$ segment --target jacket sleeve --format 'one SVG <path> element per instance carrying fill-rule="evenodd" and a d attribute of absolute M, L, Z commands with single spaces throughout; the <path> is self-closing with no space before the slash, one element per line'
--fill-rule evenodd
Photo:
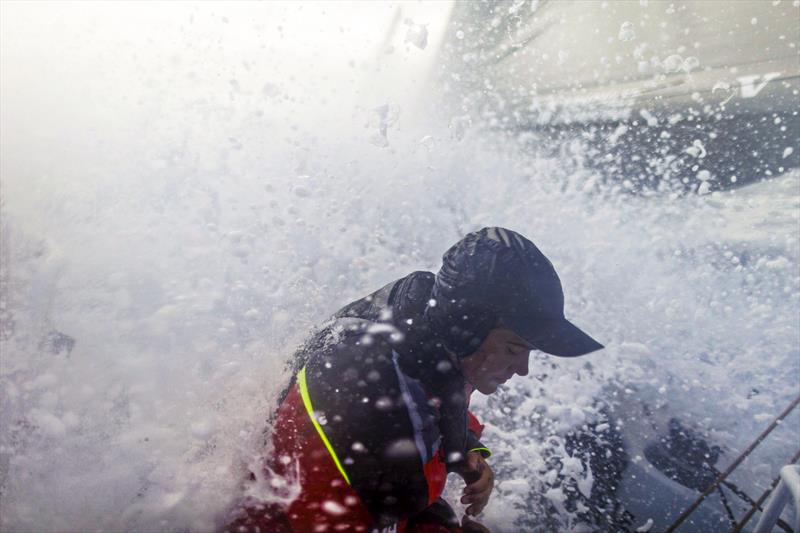
<path fill-rule="evenodd" d="M 358 337 L 340 342 L 324 353 L 310 358 L 306 368 L 308 389 L 314 412 L 325 421 L 323 429 L 350 483 L 369 510 L 378 528 L 386 527 L 420 512 L 428 506 L 428 483 L 424 474 L 423 461 L 414 438 L 414 431 L 391 356 L 391 346 L 378 335 L 367 344 L 358 342 Z"/>
<path fill-rule="evenodd" d="M 474 451 L 480 453 L 485 459 L 491 457 L 492 453 L 479 439 L 482 434 L 484 427 L 478 420 L 476 416 L 470 411 L 468 411 L 467 451 L 470 452 Z"/>

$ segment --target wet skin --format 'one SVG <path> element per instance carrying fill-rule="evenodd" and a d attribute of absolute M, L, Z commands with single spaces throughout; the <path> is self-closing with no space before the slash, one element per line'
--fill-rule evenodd
<path fill-rule="evenodd" d="M 528 373 L 529 352 L 535 348 L 508 328 L 494 328 L 488 335 L 476 352 L 464 358 L 460 363 L 460 368 L 467 381 L 476 389 L 482 393 L 488 395 L 494 393 L 500 384 L 504 383 L 515 374 L 525 377 Z"/>
<path fill-rule="evenodd" d="M 487 395 L 495 392 L 500 384 L 504 383 L 515 374 L 522 376 L 527 375 L 530 351 L 534 348 L 511 330 L 504 328 L 496 328 L 491 331 L 478 350 L 460 361 L 460 370 L 471 387 Z M 470 504 L 466 510 L 467 515 L 475 516 L 480 513 L 487 504 L 493 487 L 493 472 L 483 457 L 478 452 L 469 452 L 467 456 L 467 470 L 479 474 L 480 478 L 465 487 L 461 500 L 462 504 Z"/>

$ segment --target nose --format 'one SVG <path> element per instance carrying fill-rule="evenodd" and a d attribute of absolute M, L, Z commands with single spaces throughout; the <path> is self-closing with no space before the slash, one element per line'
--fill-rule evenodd
<path fill-rule="evenodd" d="M 516 364 L 514 369 L 516 373 L 520 376 L 526 376 L 529 372 L 529 358 L 530 355 L 527 351 L 525 354 L 520 356 Z"/>

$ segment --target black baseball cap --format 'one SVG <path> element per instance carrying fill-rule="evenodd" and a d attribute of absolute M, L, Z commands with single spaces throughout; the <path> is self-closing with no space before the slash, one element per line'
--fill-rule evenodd
<path fill-rule="evenodd" d="M 501 227 L 487 227 L 467 235 L 444 254 L 442 268 L 436 276 L 434 293 L 450 302 L 460 302 L 460 308 L 488 310 L 502 326 L 509 328 L 535 348 L 555 356 L 572 357 L 583 355 L 603 348 L 603 346 L 568 320 L 564 314 L 564 297 L 561 283 L 552 264 L 532 242 L 518 233 Z"/>

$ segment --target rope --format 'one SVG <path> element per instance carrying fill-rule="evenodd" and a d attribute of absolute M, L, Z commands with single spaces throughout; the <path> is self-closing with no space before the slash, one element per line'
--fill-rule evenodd
<path fill-rule="evenodd" d="M 733 530 L 732 533 L 740 533 L 758 509 L 763 511 L 762 505 L 763 504 L 781 480 L 781 476 L 777 476 L 772 482 L 769 488 L 766 489 L 745 515 L 739 523 Z M 800 451 L 799 449 L 787 464 L 793 464 L 800 460 Z M 782 520 L 777 524 L 786 530 L 781 523 Z"/>
<path fill-rule="evenodd" d="M 756 506 L 758 510 L 763 511 L 763 509 L 759 503 L 748 495 L 733 483 L 728 481 L 723 481 L 722 484 L 727 487 L 736 495 L 744 501 L 752 506 Z M 779 518 L 776 525 L 788 533 L 794 533 L 790 526 L 785 522 Z M 711 469 L 716 475 L 720 475 L 722 473 L 716 469 L 712 465 Z M 796 461 L 799 456 L 800 458 L 800 452 L 798 452 L 798 457 L 792 459 L 792 462 Z M 735 522 L 733 525 L 734 529 L 738 526 Z"/>
<path fill-rule="evenodd" d="M 723 481 L 722 485 L 728 488 L 736 495 L 741 499 L 747 503 L 751 505 L 757 503 L 751 497 L 742 491 L 739 487 L 732 483 L 728 481 Z M 716 474 L 719 475 L 722 473 L 714 469 Z"/>
<path fill-rule="evenodd" d="M 779 415 L 772 422 L 734 461 L 712 484 L 675 520 L 665 533 L 672 533 L 694 512 L 705 499 L 710 494 L 724 481 L 780 423 L 800 402 L 800 395 L 798 395 L 784 411 Z"/>
<path fill-rule="evenodd" d="M 732 482 L 724 480 L 719 488 L 721 490 L 723 485 L 728 488 L 741 499 L 752 506 L 756 506 L 757 510 L 764 511 L 760 504 Z M 795 533 L 788 524 L 779 518 L 777 521 L 776 525 L 788 533 Z M 721 475 L 720 471 L 712 466 L 707 467 L 717 476 Z M 790 461 L 791 464 L 800 457 L 800 450 L 797 456 Z M 737 528 L 737 524 L 735 520 L 731 527 Z"/>
<path fill-rule="evenodd" d="M 755 505 L 758 510 L 763 511 L 763 509 L 759 503 L 750 497 L 735 485 L 725 480 L 722 484 L 730 489 L 735 494 L 750 505 Z M 776 525 L 788 533 L 795 533 L 787 523 L 778 517 Z M 738 527 L 735 522 L 732 527 Z"/>
<path fill-rule="evenodd" d="M 731 527 L 736 527 L 736 519 L 732 509 L 723 490 L 721 484 L 717 489 L 724 507 L 728 516 Z"/>

